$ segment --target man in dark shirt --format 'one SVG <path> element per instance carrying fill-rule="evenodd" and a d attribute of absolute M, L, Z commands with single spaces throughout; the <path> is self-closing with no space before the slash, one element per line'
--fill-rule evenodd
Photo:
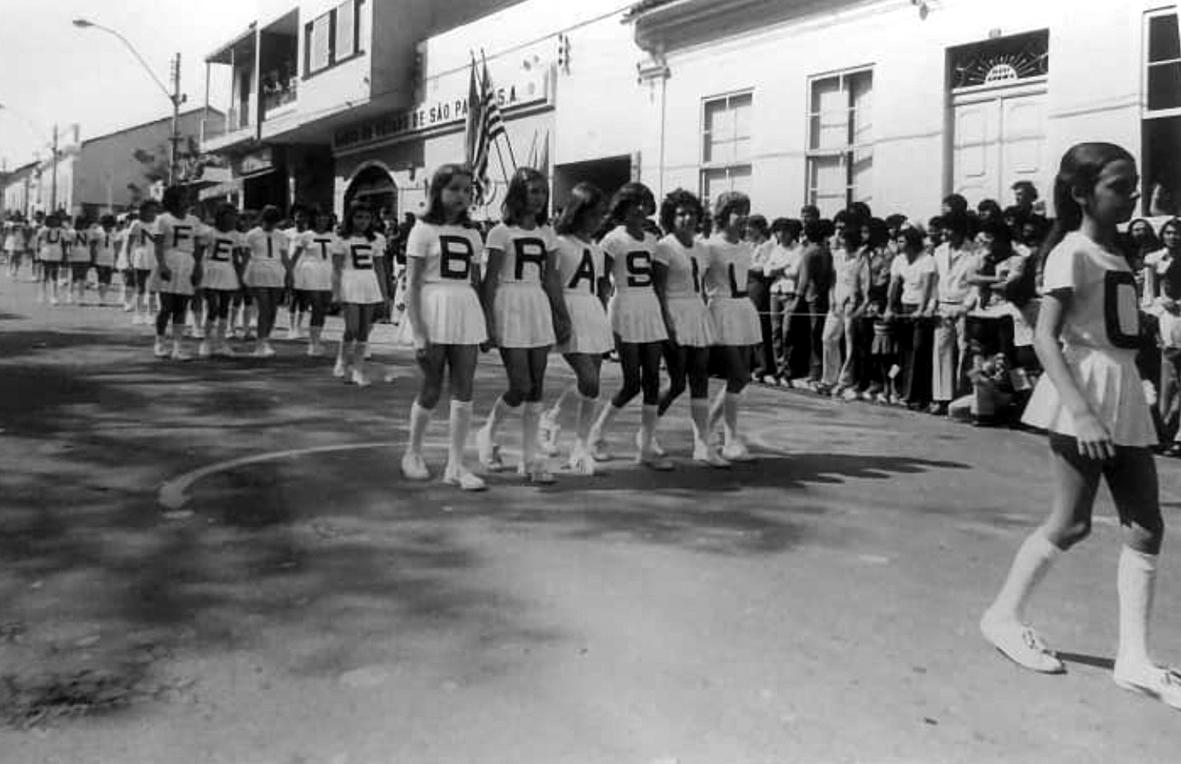
<path fill-rule="evenodd" d="M 804 234 L 806 242 L 803 249 L 797 287 L 797 304 L 793 311 L 805 313 L 808 317 L 809 337 L 809 383 L 813 386 L 820 384 L 822 373 L 822 336 L 825 319 L 829 309 L 829 293 L 833 278 L 832 256 L 826 242 L 834 233 L 833 222 L 826 220 L 815 220 L 804 226 Z"/>

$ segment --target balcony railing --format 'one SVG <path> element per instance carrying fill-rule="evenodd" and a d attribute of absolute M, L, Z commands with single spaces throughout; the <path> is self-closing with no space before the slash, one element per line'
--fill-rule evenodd
<path fill-rule="evenodd" d="M 298 78 L 294 76 L 285 78 L 269 77 L 264 79 L 263 94 L 262 92 L 264 119 L 266 114 L 296 101 L 298 96 Z"/>

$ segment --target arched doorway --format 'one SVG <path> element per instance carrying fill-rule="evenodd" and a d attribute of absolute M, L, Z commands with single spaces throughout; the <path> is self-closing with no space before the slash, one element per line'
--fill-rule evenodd
<path fill-rule="evenodd" d="M 376 164 L 371 164 L 364 167 L 357 172 L 346 191 L 344 200 L 346 208 L 354 201 L 364 201 L 381 217 L 392 217 L 396 210 L 397 190 L 393 179 L 385 168 Z"/>

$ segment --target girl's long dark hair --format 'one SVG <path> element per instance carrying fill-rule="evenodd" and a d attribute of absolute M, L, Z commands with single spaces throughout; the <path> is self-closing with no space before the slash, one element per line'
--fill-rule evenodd
<path fill-rule="evenodd" d="M 341 229 L 341 234 L 342 238 L 347 238 L 358 234 L 354 229 L 354 224 L 353 220 L 356 213 L 363 211 L 369 213 L 372 221 L 373 217 L 373 210 L 366 202 L 360 201 L 353 201 L 348 208 Z M 373 224 L 371 223 L 370 229 L 363 234 L 368 241 L 372 242 L 376 238 L 376 234 Z"/>
<path fill-rule="evenodd" d="M 465 164 L 449 163 L 439 167 L 432 176 L 428 189 L 428 207 L 426 213 L 421 217 L 424 222 L 436 225 L 443 225 L 447 223 L 446 212 L 441 199 L 442 192 L 456 176 L 462 175 L 472 178 L 472 170 Z M 466 208 L 462 213 L 458 224 L 466 225 L 471 222 Z"/>
<path fill-rule="evenodd" d="M 608 214 L 608 218 L 611 225 L 622 225 L 632 207 L 640 207 L 646 217 L 654 213 L 656 209 L 655 197 L 649 188 L 644 184 L 632 181 L 625 184 L 618 190 L 612 198 Z"/>
<path fill-rule="evenodd" d="M 674 223 L 678 209 L 683 208 L 693 211 L 699 223 L 704 215 L 704 208 L 699 198 L 691 192 L 678 188 L 667 195 L 661 205 L 659 218 L 662 228 L 666 234 L 672 234 L 675 227 Z"/>
<path fill-rule="evenodd" d="M 1054 185 L 1053 196 L 1056 218 L 1050 232 L 1037 255 L 1039 266 L 1067 234 L 1080 228 L 1083 218 L 1083 210 L 1072 196 L 1076 188 L 1090 192 L 1096 184 L 1104 168 L 1113 162 L 1123 160 L 1135 163 L 1134 159 L 1128 151 L 1115 144 L 1103 142 L 1088 142 L 1074 145 L 1063 155 Z"/>
<path fill-rule="evenodd" d="M 536 225 L 545 225 L 549 219 L 549 185 L 544 175 L 539 171 L 530 167 L 521 167 L 516 170 L 510 181 L 504 202 L 502 204 L 502 214 L 503 222 L 507 225 L 518 225 L 527 212 L 529 199 L 529 187 L 531 183 L 538 182 L 545 184 L 547 191 L 547 198 L 545 207 L 536 217 Z"/>
<path fill-rule="evenodd" d="M 604 192 L 597 186 L 588 182 L 580 182 L 572 190 L 569 198 L 561 214 L 554 224 L 554 232 L 560 235 L 571 235 L 584 232 L 586 217 L 602 204 L 604 199 Z"/>
<path fill-rule="evenodd" d="M 187 198 L 186 190 L 180 186 L 170 186 L 163 191 L 161 203 L 162 208 L 167 212 L 178 218 L 183 216 L 187 202 Z"/>

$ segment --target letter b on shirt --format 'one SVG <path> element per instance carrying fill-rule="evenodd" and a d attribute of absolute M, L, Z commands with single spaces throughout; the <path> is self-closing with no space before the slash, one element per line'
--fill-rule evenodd
<path fill-rule="evenodd" d="M 467 238 L 443 235 L 439 237 L 440 247 L 440 274 L 442 278 L 460 280 L 469 278 L 473 252 L 471 243 Z"/>

